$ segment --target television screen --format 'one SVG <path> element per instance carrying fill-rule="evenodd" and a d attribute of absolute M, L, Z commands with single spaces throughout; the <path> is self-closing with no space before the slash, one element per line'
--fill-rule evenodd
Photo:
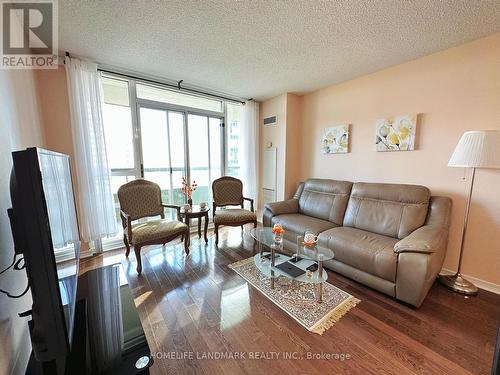
<path fill-rule="evenodd" d="M 13 152 L 13 169 L 11 179 L 12 218 L 11 222 L 16 252 L 24 255 L 27 275 L 33 301 L 30 326 L 30 331 L 33 350 L 36 359 L 44 363 L 55 361 L 57 369 L 54 373 L 63 373 L 66 357 L 69 353 L 72 340 L 75 313 L 80 244 L 78 226 L 69 159 L 67 155 L 36 148 L 29 148 L 23 151 Z"/>
<path fill-rule="evenodd" d="M 78 272 L 79 246 L 79 235 L 70 168 L 69 156 L 41 149 L 37 149 L 42 182 L 45 199 L 57 273 L 59 290 L 61 297 L 69 343 L 72 341 L 73 323 L 76 300 L 76 287 Z"/>

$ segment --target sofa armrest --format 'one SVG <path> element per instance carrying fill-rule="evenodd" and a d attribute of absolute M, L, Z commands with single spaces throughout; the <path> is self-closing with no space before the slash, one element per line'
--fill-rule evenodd
<path fill-rule="evenodd" d="M 395 244 L 394 249 L 395 253 L 411 252 L 424 253 L 431 253 L 443 251 L 445 250 L 446 242 L 448 234 L 448 228 L 436 225 L 425 225 L 412 232 L 412 233 Z"/>
<path fill-rule="evenodd" d="M 298 201 L 298 199 L 290 199 L 290 200 L 268 203 L 265 205 L 265 209 L 269 210 L 273 215 L 274 216 L 290 213 L 298 213 L 299 206 Z"/>
<path fill-rule="evenodd" d="M 396 298 L 417 307 L 421 305 L 434 281 L 441 269 L 446 251 L 448 232 L 448 228 L 438 225 L 426 225 L 416 230 L 406 237 L 395 244 L 394 250 L 398 257 L 398 261 L 396 283 Z"/>
<path fill-rule="evenodd" d="M 263 224 L 266 228 L 272 226 L 272 218 L 275 216 L 288 213 L 298 213 L 299 208 L 298 199 L 293 199 L 282 201 L 269 203 L 265 205 L 263 213 Z"/>
<path fill-rule="evenodd" d="M 449 228 L 451 205 L 451 200 L 446 197 L 433 196 L 430 200 L 429 205 L 429 209 L 425 225 L 416 230 L 402 240 L 395 244 L 394 249 L 398 257 L 398 261 L 396 283 L 396 298 L 417 307 L 421 305 L 442 267 L 446 251 Z"/>

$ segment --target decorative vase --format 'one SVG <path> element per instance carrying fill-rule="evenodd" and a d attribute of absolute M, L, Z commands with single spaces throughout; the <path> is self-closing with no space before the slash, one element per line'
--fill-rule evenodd
<path fill-rule="evenodd" d="M 275 243 L 280 244 L 282 243 L 284 230 L 280 224 L 275 224 L 273 227 L 274 241 Z"/>

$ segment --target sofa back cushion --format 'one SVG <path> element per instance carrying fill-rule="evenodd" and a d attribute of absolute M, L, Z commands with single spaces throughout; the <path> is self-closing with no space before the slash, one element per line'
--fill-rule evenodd
<path fill-rule="evenodd" d="M 397 184 L 369 183 L 354 183 L 352 189 L 344 219 L 343 225 L 356 228 L 391 237 L 402 239 L 424 224 L 427 214 L 430 197 L 430 190 L 424 186 Z"/>
<path fill-rule="evenodd" d="M 352 186 L 352 182 L 324 179 L 308 179 L 305 183 L 299 199 L 299 213 L 332 222 L 338 225 L 342 225 L 345 212 Z"/>

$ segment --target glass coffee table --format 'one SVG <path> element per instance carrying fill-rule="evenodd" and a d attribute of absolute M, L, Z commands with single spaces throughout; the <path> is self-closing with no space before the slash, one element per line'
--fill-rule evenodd
<path fill-rule="evenodd" d="M 305 246 L 302 244 L 303 236 L 297 236 L 295 246 L 291 249 L 283 249 L 283 242 L 276 242 L 272 228 L 265 228 L 255 228 L 250 231 L 251 235 L 259 243 L 259 252 L 254 257 L 254 261 L 255 265 L 264 276 L 271 279 L 271 288 L 275 289 L 275 279 L 281 276 L 300 282 L 315 284 L 317 285 L 317 301 L 322 303 L 323 297 L 323 283 L 327 280 L 328 276 L 323 267 L 323 261 L 333 259 L 335 254 L 329 249 L 318 245 L 310 246 Z M 289 262 L 305 272 L 295 277 L 288 273 L 277 267 L 281 264 Z M 307 268 L 315 264 L 317 264 L 317 270 L 313 272 L 307 272 Z M 297 256 L 299 260 L 294 262 Z"/>

